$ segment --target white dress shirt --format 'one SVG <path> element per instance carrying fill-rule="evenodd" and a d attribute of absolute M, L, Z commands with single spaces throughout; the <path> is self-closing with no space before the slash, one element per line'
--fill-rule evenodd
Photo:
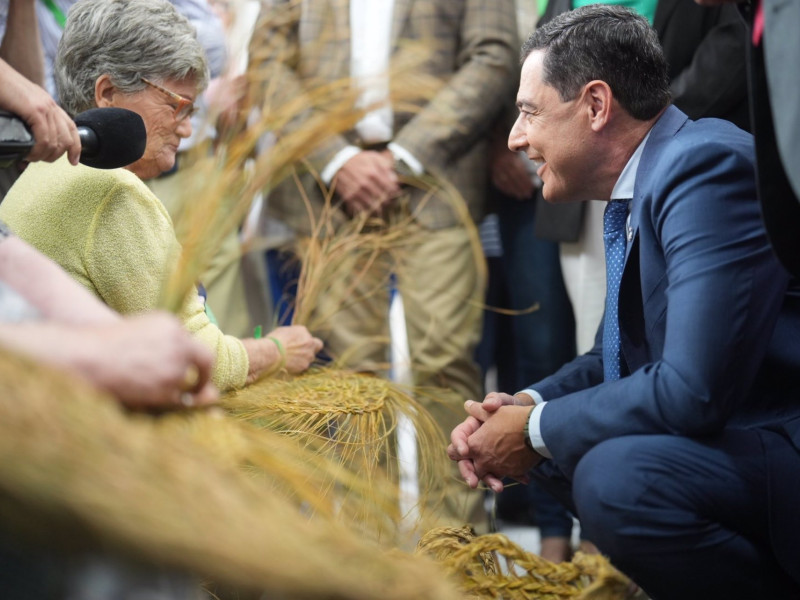
<path fill-rule="evenodd" d="M 355 107 L 364 109 L 372 107 L 355 126 L 358 135 L 367 145 L 388 142 L 393 138 L 393 111 L 389 99 L 389 73 L 394 0 L 350 0 L 350 25 L 351 43 L 350 76 L 361 91 Z M 347 146 L 338 152 L 323 169 L 320 175 L 325 184 L 329 184 L 340 168 L 362 150 L 355 146 Z M 394 156 L 404 162 L 418 175 L 424 172 L 422 165 L 411 153 L 396 144 L 391 143 L 387 146 Z"/>

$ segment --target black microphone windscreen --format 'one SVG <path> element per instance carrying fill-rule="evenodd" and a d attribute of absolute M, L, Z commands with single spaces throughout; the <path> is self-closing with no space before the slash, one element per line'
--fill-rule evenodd
<path fill-rule="evenodd" d="M 74 120 L 80 132 L 82 128 L 90 130 L 94 135 L 81 133 L 82 147 L 80 162 L 93 168 L 110 169 L 124 167 L 138 160 L 144 153 L 146 145 L 146 130 L 142 118 L 135 112 L 123 108 L 110 107 L 91 109 L 77 115 Z"/>

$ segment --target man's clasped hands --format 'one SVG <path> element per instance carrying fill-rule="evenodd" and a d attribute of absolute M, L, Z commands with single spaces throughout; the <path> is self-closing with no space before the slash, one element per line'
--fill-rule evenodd
<path fill-rule="evenodd" d="M 501 492 L 503 488 L 502 478 L 509 477 L 524 483 L 529 481 L 528 471 L 540 463 L 544 457 L 533 449 L 527 441 L 527 423 L 533 409 L 533 399 L 525 393 L 519 393 L 513 396 L 505 393 L 491 392 L 481 403 L 470 400 L 465 402 L 465 409 L 469 416 L 451 432 L 451 443 L 447 449 L 448 457 L 457 462 L 460 473 L 470 487 L 475 488 L 482 481 L 495 492 Z"/>

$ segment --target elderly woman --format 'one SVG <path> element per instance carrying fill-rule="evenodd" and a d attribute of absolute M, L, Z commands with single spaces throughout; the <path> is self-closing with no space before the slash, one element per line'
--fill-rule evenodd
<path fill-rule="evenodd" d="M 207 83 L 207 64 L 191 25 L 164 0 L 79 0 L 70 11 L 56 61 L 56 81 L 62 105 L 71 116 L 94 107 L 122 107 L 139 113 L 147 129 L 147 143 L 143 158 L 123 169 L 104 171 L 70 164 L 65 157 L 51 165 L 31 164 L 0 206 L 1 217 L 20 237 L 59 263 L 69 274 L 120 313 L 139 313 L 156 306 L 164 279 L 180 250 L 168 212 L 142 181 L 173 168 L 179 141 L 191 134 L 192 105 Z M 295 373 L 306 369 L 323 343 L 300 326 L 278 328 L 262 339 L 240 339 L 225 335 L 211 321 L 198 294 L 186 301 L 181 316 L 187 330 L 212 348 L 216 358 L 212 378 L 222 391 L 238 387 L 282 366 Z"/>

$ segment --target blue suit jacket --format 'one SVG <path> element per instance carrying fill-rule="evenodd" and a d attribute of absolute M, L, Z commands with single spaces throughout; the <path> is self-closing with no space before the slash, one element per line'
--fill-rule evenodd
<path fill-rule="evenodd" d="M 785 517 L 797 524 L 796 507 L 800 505 L 800 484 L 780 481 L 784 476 L 800 482 L 800 304 L 786 274 L 770 250 L 757 202 L 752 137 L 726 121 L 711 119 L 693 121 L 675 107 L 669 107 L 653 128 L 642 155 L 631 205 L 630 240 L 620 290 L 620 324 L 623 378 L 614 382 L 603 383 L 601 332 L 594 348 L 546 379 L 530 386 L 550 401 L 541 414 L 541 433 L 555 463 L 570 478 L 582 456 L 603 440 L 634 434 L 673 434 L 694 437 L 711 436 L 730 426 L 778 431 L 788 450 L 773 460 L 776 504 L 784 503 L 775 521 Z M 787 549 L 795 562 L 790 571 L 800 572 L 800 555 L 795 547 Z M 795 546 L 797 527 L 785 528 L 794 532 L 785 544 Z"/>

